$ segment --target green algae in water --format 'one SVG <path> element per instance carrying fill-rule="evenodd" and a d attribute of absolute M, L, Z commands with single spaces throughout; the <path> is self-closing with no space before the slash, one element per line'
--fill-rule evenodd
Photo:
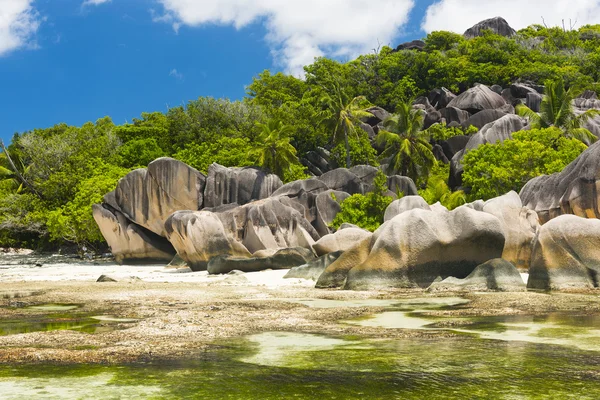
<path fill-rule="evenodd" d="M 283 398 L 320 399 L 466 399 L 474 398 L 535 399 L 551 398 L 600 399 L 600 354 L 557 346 L 523 343 L 514 343 L 466 338 L 452 338 L 443 340 L 419 339 L 350 341 L 333 338 L 291 333 L 278 338 L 286 342 L 303 339 L 309 343 L 285 345 L 281 357 L 271 358 L 270 365 L 250 362 L 260 349 L 256 336 L 231 341 L 191 359 L 145 365 L 99 366 L 91 365 L 63 366 L 22 366 L 0 369 L 0 392 L 5 399 L 44 398 L 126 399 L 131 398 L 166 399 L 279 399 Z M 315 347 L 309 346 L 312 339 L 317 343 Z"/>

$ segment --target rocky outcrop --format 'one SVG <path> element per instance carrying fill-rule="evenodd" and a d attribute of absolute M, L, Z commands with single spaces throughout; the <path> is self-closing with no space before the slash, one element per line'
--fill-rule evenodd
<path fill-rule="evenodd" d="M 464 279 L 449 277 L 439 282 L 435 282 L 427 289 L 432 292 L 443 291 L 468 291 L 472 292 L 479 291 L 492 291 L 513 292 L 526 291 L 526 286 L 522 279 L 518 270 L 512 263 L 503 259 L 494 259 L 476 267 L 475 270 Z"/>
<path fill-rule="evenodd" d="M 305 157 L 300 160 L 303 165 L 306 166 L 310 173 L 316 176 L 319 176 L 338 167 L 332 161 L 330 152 L 322 147 L 319 147 L 315 150 L 307 152 Z"/>
<path fill-rule="evenodd" d="M 313 245 L 313 249 L 318 256 L 339 251 L 345 251 L 353 247 L 358 242 L 368 237 L 371 237 L 372 233 L 360 228 L 348 228 L 346 229 L 339 230 L 335 233 L 324 236 Z"/>
<path fill-rule="evenodd" d="M 251 254 L 261 250 L 300 247 L 310 249 L 319 236 L 314 228 L 294 206 L 294 202 L 288 198 L 283 197 L 274 197 L 257 201 L 241 206 L 221 211 L 216 210 L 216 214 L 222 223 L 227 236 L 233 240 L 243 245 Z"/>
<path fill-rule="evenodd" d="M 464 34 L 464 38 L 471 39 L 483 35 L 484 30 L 490 30 L 494 33 L 503 36 L 507 37 L 511 37 L 515 35 L 516 31 L 512 28 L 504 18 L 500 17 L 494 17 L 496 18 L 487 19 L 478 23 L 472 27 L 467 30 Z"/>
<path fill-rule="evenodd" d="M 406 196 L 392 202 L 386 209 L 384 216 L 384 221 L 388 221 L 392 219 L 398 215 L 404 212 L 409 211 L 413 209 L 431 210 L 428 204 L 422 197 L 413 195 L 414 196 Z"/>
<path fill-rule="evenodd" d="M 117 210 L 106 208 L 100 205 L 93 205 L 92 210 L 93 216 L 103 236 L 106 240 L 116 261 L 120 264 L 162 261 L 170 261 L 175 254 L 175 250 L 171 244 L 164 238 L 153 233 L 133 223 Z"/>
<path fill-rule="evenodd" d="M 203 192 L 206 178 L 200 172 L 179 161 L 168 158 L 159 158 L 148 165 L 148 168 L 134 170 L 120 180 L 114 193 L 114 201 L 118 209 L 131 221 L 161 236 L 165 237 L 164 222 L 174 212 L 180 210 L 200 210 L 203 205 Z"/>
<path fill-rule="evenodd" d="M 451 161 L 451 177 L 449 183 L 452 188 L 454 188 L 462 185 L 462 174 L 464 170 L 462 163 L 464 156 L 470 151 L 476 149 L 483 144 L 492 143 L 490 144 L 500 143 L 506 140 L 512 139 L 512 133 L 528 128 L 526 120 L 516 115 L 508 114 L 499 119 L 487 124 L 478 132 L 470 137 L 468 142 L 464 149 L 454 155 Z"/>
<path fill-rule="evenodd" d="M 324 236 L 330 233 L 329 227 L 337 215 L 341 210 L 341 203 L 350 196 L 347 192 L 328 190 L 317 195 L 315 202 L 316 216 L 313 225 L 320 236 Z"/>
<path fill-rule="evenodd" d="M 536 211 L 542 224 L 562 214 L 572 214 L 586 218 L 600 218 L 600 206 L 599 202 L 600 184 L 600 142 L 596 142 L 587 149 L 561 172 L 551 175 L 544 175 L 531 180 L 521 189 L 520 196 L 524 206 Z"/>
<path fill-rule="evenodd" d="M 467 111 L 472 114 L 474 114 L 487 109 L 495 109 L 501 107 L 507 103 L 504 100 L 501 96 L 494 92 L 484 85 L 478 85 L 466 91 L 455 98 L 446 106 L 449 107 L 455 107 L 459 109 Z"/>
<path fill-rule="evenodd" d="M 397 288 L 427 288 L 438 277 L 445 278 L 449 276 L 463 278 L 469 275 L 478 265 L 502 255 L 505 239 L 500 221 L 494 216 L 465 207 L 460 207 L 451 212 L 439 209 L 432 211 L 416 209 L 405 212 L 386 222 L 369 238 L 364 239 L 346 252 L 335 262 L 326 269 L 317 282 L 317 287 L 342 287 L 355 290 L 396 287 Z"/>
<path fill-rule="evenodd" d="M 270 254 L 261 252 L 250 257 L 239 257 L 223 255 L 212 258 L 208 264 L 207 271 L 211 274 L 226 274 L 232 271 L 253 272 L 269 269 L 275 270 L 292 268 L 304 264 L 315 259 L 314 255 L 310 250 L 303 248 L 286 248 L 273 252 Z"/>
<path fill-rule="evenodd" d="M 208 263 L 212 258 L 222 255 L 229 255 L 241 257 L 250 257 L 251 254 L 246 247 L 229 235 L 218 216 L 210 211 L 178 211 L 171 215 L 165 223 L 167 237 L 176 250 L 178 255 L 182 258 L 193 271 L 202 271 L 207 269 Z"/>
<path fill-rule="evenodd" d="M 406 42 L 401 44 L 396 47 L 395 51 L 408 50 L 412 50 L 423 51 L 426 45 L 424 41 L 420 40 L 412 40 L 414 41 Z"/>
<path fill-rule="evenodd" d="M 586 219 L 571 215 L 564 215 L 554 219 L 541 227 L 535 239 L 527 287 L 532 289 L 549 290 L 570 290 L 589 289 L 599 286 L 600 266 L 600 220 L 594 219 Z"/>
<path fill-rule="evenodd" d="M 479 129 L 482 129 L 485 125 L 495 121 L 507 115 L 507 113 L 502 110 L 498 109 L 487 109 L 489 110 L 484 110 L 474 115 L 465 121 L 460 125 L 465 129 L 470 126 L 474 126 Z"/>
<path fill-rule="evenodd" d="M 435 89 L 431 91 L 428 97 L 430 104 L 437 109 L 441 109 L 446 108 L 453 99 L 457 96 L 444 87 L 441 88 Z"/>
<path fill-rule="evenodd" d="M 278 176 L 273 174 L 266 174 L 262 170 L 250 167 L 238 168 L 228 168 L 214 163 L 209 166 L 204 193 L 204 208 L 211 208 L 223 205 L 230 204 L 244 205 L 252 201 L 266 198 L 282 186 L 282 182 Z"/>
<path fill-rule="evenodd" d="M 455 107 L 446 107 L 439 111 L 441 115 L 446 121 L 447 124 L 454 122 L 461 124 L 466 121 L 470 118 L 470 114 L 468 112 Z"/>
<path fill-rule="evenodd" d="M 519 196 L 516 192 L 512 191 L 507 194 L 490 200 L 484 203 L 480 210 L 493 215 L 499 219 L 506 239 L 504 249 L 502 254 L 502 258 L 513 264 L 520 270 L 524 271 L 528 270 L 531 258 L 531 251 L 534 239 L 540 226 L 537 215 L 535 212 L 523 206 Z"/>
<path fill-rule="evenodd" d="M 376 126 L 384 121 L 392 115 L 389 112 L 384 109 L 380 107 L 372 107 L 366 110 L 366 111 L 373 115 L 372 116 L 372 117 L 367 118 L 365 122 L 371 126 L 373 127 Z"/>
<path fill-rule="evenodd" d="M 417 195 L 418 193 L 417 187 L 412 179 L 408 177 L 398 175 L 394 175 L 389 177 L 387 182 L 388 188 L 393 194 L 401 193 L 405 196 Z"/>
<path fill-rule="evenodd" d="M 326 268 L 339 258 L 339 257 L 343 252 L 338 250 L 337 252 L 329 253 L 320 257 L 317 259 L 297 267 L 293 267 L 284 277 L 286 279 L 297 278 L 317 281 L 320 276 Z"/>

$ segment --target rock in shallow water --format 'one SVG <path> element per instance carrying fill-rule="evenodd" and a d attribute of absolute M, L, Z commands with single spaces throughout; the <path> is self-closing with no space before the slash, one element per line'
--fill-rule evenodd
<path fill-rule="evenodd" d="M 383 224 L 371 237 L 365 239 L 347 251 L 335 262 L 326 269 L 317 282 L 317 287 L 342 287 L 356 290 L 386 288 L 427 288 L 439 275 L 443 278 L 450 276 L 464 278 L 472 272 L 476 266 L 492 259 L 501 257 L 505 240 L 503 230 L 498 218 L 486 213 L 476 211 L 467 207 L 460 207 L 452 212 L 440 209 L 430 211 L 419 209 L 408 211 Z"/>
<path fill-rule="evenodd" d="M 535 239 L 527 287 L 533 289 L 550 290 L 589 289 L 599 286 L 600 268 L 600 220 L 594 219 L 586 219 L 571 215 L 563 215 L 552 220 L 541 227 Z"/>

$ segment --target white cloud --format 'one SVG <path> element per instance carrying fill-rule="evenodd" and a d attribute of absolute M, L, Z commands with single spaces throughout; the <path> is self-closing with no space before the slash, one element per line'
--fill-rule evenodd
<path fill-rule="evenodd" d="M 88 6 L 95 6 L 110 2 L 112 0 L 85 0 L 82 4 L 83 7 Z"/>
<path fill-rule="evenodd" d="M 577 20 L 577 27 L 590 23 L 600 23 L 600 0 L 594 0 L 448 0 L 441 0 L 431 5 L 428 9 L 421 27 L 427 32 L 442 30 L 447 30 L 462 33 L 479 21 L 498 16 L 504 17 L 514 29 L 521 29 L 533 24 L 542 24 L 542 16 L 548 26 L 562 26 L 562 20 L 565 19 L 565 26 L 569 28 L 569 18 L 573 24 Z"/>
<path fill-rule="evenodd" d="M 154 19 L 172 23 L 176 31 L 181 25 L 198 26 L 209 24 L 230 25 L 240 29 L 254 22 L 263 22 L 268 32 L 266 37 L 276 61 L 284 66 L 287 71 L 296 75 L 302 75 L 302 66 L 312 63 L 315 56 L 330 55 L 341 57 L 351 57 L 378 47 L 378 43 L 388 44 L 408 20 L 408 15 L 414 4 L 414 0 L 220 0 L 158 0 L 164 6 L 164 15 Z"/>
<path fill-rule="evenodd" d="M 183 74 L 178 71 L 178 70 L 174 68 L 169 72 L 169 76 L 171 76 L 178 80 L 183 80 L 184 77 Z"/>
<path fill-rule="evenodd" d="M 41 21 L 39 14 L 36 9 L 32 6 L 33 0 L 0 0 L 0 56 L 12 50 L 25 46 L 36 47 L 34 36 L 38 29 Z"/>

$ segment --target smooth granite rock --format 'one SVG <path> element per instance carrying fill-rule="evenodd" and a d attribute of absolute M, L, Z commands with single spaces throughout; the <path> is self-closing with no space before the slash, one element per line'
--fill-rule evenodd
<path fill-rule="evenodd" d="M 532 257 L 527 287 L 531 289 L 550 290 L 578 290 L 599 287 L 600 265 L 600 220 L 594 219 L 586 219 L 571 215 L 563 215 L 552 220 L 541 227 L 534 241 Z"/>
<path fill-rule="evenodd" d="M 432 292 L 445 291 L 466 291 L 473 292 L 488 291 L 517 292 L 526 291 L 526 285 L 523 281 L 519 272 L 513 264 L 503 259 L 493 259 L 478 266 L 464 279 L 449 277 L 439 282 L 434 282 L 427 290 Z"/>
<path fill-rule="evenodd" d="M 364 290 L 388 288 L 427 288 L 438 277 L 444 278 L 451 276 L 462 278 L 467 276 L 479 265 L 489 260 L 501 257 L 505 241 L 504 235 L 500 221 L 492 215 L 465 207 L 460 207 L 452 211 L 437 209 L 433 211 L 415 209 L 405 212 L 386 222 L 370 237 L 364 239 L 348 250 L 335 262 L 328 267 L 318 280 L 317 287 L 342 287 L 353 290 Z"/>

